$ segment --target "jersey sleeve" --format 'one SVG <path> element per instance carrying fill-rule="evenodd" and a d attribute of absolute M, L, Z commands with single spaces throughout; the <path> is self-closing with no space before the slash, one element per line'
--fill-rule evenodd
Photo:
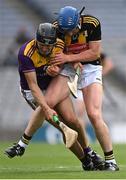
<path fill-rule="evenodd" d="M 92 31 L 91 32 L 90 37 L 90 41 L 94 41 L 101 40 L 101 26 L 99 21 L 99 24 L 96 26 L 94 26 Z"/>
<path fill-rule="evenodd" d="M 61 39 L 57 38 L 57 42 L 55 48 L 56 46 L 56 53 L 58 53 L 63 52 L 65 44 L 64 43 Z"/>
<path fill-rule="evenodd" d="M 18 56 L 19 66 L 20 71 L 25 72 L 35 71 L 35 69 L 34 65 L 32 61 L 29 57 L 19 54 Z"/>

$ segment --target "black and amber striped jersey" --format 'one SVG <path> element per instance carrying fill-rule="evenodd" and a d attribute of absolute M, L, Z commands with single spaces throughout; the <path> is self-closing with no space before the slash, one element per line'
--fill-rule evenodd
<path fill-rule="evenodd" d="M 64 34 L 62 33 L 58 27 L 58 24 L 56 20 L 53 24 L 56 26 L 57 26 L 57 33 L 58 37 L 64 41 L 65 45 L 65 47 L 64 52 L 68 54 L 73 53 L 73 54 L 78 53 L 79 53 L 88 49 L 89 49 L 89 42 L 92 41 L 96 41 L 101 40 L 101 27 L 100 22 L 96 17 L 89 15 L 81 15 L 80 19 L 81 25 L 80 23 L 80 28 L 78 33 L 72 36 L 69 35 L 64 33 Z M 89 62 L 85 62 L 88 63 L 96 64 L 100 64 L 100 59 L 95 60 L 97 61 Z M 81 64 L 86 64 L 84 63 Z"/>
<path fill-rule="evenodd" d="M 19 68 L 20 80 L 21 88 L 25 90 L 29 90 L 28 84 L 25 77 L 24 73 L 29 72 L 35 71 L 36 73 L 37 78 L 37 82 L 39 86 L 42 90 L 47 88 L 52 78 L 52 77 L 46 74 L 46 68 L 50 63 L 51 58 L 55 57 L 55 53 L 56 54 L 62 51 L 63 51 L 64 47 L 64 42 L 61 40 L 57 38 L 57 39 L 56 43 L 51 52 L 51 54 L 45 57 L 40 54 L 37 47 L 36 40 L 34 39 L 28 42 L 27 42 L 23 45 L 22 46 L 19 51 L 18 58 L 19 64 Z"/>

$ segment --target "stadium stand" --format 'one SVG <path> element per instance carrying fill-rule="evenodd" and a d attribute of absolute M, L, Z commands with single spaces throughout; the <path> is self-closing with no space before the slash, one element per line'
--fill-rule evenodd
<path fill-rule="evenodd" d="M 5 0 L 1 0 L 0 3 L 0 43 L 0 64 L 2 64 L 2 58 L 6 53 L 6 51 L 9 46 L 12 42 L 18 30 L 23 27 L 27 27 L 27 28 L 30 34 L 34 36 L 34 31 L 36 27 L 41 20 L 35 12 L 30 10 L 30 8 L 26 7 L 26 5 L 21 1 L 11 0 L 13 1 Z"/>

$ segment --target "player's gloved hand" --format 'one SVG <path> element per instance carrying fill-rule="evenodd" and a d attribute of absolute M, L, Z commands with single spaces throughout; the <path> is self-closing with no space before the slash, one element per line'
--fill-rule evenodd
<path fill-rule="evenodd" d="M 54 77 L 60 73 L 61 69 L 59 66 L 53 65 L 49 65 L 51 66 L 48 66 L 47 70 L 46 68 L 46 73 L 51 76 Z"/>

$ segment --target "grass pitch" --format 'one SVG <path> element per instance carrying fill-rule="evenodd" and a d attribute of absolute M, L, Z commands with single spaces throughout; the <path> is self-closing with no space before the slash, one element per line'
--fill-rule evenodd
<path fill-rule="evenodd" d="M 0 143 L 0 179 L 126 179 L 126 145 L 114 145 L 114 150 L 116 157 L 118 163 L 120 168 L 120 171 L 116 172 L 111 172 L 95 171 L 90 172 L 84 171 L 82 170 L 80 161 L 68 150 L 64 147 L 65 146 L 60 144 L 58 145 L 54 145 L 35 143 L 30 144 L 25 153 L 24 156 L 20 157 L 16 157 L 12 159 L 10 159 L 6 156 L 3 154 L 5 149 L 9 146 L 7 145 L 13 145 L 10 143 Z M 92 146 L 99 154 L 103 155 L 99 147 L 99 145 L 94 145 Z"/>

